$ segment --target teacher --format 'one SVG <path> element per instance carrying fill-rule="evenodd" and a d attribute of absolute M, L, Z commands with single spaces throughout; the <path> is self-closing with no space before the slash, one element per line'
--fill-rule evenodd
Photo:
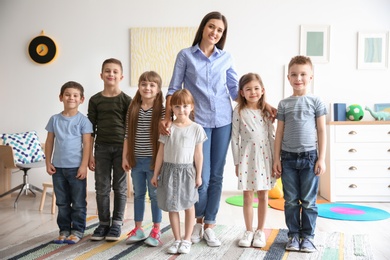
<path fill-rule="evenodd" d="M 193 243 L 199 243 L 203 237 L 209 246 L 214 247 L 222 245 L 220 240 L 216 238 L 213 228 L 216 222 L 216 217 L 219 209 L 222 189 L 224 167 L 231 136 L 232 114 L 232 100 L 236 100 L 238 93 L 238 76 L 234 68 L 232 56 L 227 52 L 223 50 L 226 41 L 228 25 L 225 17 L 219 12 L 210 12 L 202 19 L 191 47 L 181 50 L 177 56 L 172 77 L 166 97 L 166 115 L 160 124 L 160 133 L 168 136 L 171 123 L 171 108 L 170 104 L 171 96 L 174 92 L 182 88 L 188 89 L 195 98 L 195 121 L 203 127 L 208 138 L 203 144 L 203 152 L 202 185 L 198 188 L 199 200 L 195 205 L 196 224 L 193 229 L 191 239 Z"/>

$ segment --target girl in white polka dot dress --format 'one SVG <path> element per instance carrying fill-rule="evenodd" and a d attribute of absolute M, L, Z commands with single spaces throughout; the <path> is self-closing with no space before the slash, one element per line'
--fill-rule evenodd
<path fill-rule="evenodd" d="M 246 230 L 242 238 L 239 242 L 239 246 L 246 247 L 264 247 L 266 244 L 265 235 L 263 231 L 264 227 L 268 203 L 268 190 L 272 189 L 276 183 L 276 179 L 272 177 L 273 154 L 274 140 L 274 127 L 271 120 L 267 117 L 265 109 L 265 89 L 262 81 L 259 75 L 254 73 L 249 73 L 241 77 L 239 84 L 240 93 L 237 100 L 238 104 L 235 108 L 233 114 L 232 138 L 231 142 L 236 174 L 238 178 L 238 189 L 243 190 L 244 198 L 244 217 L 246 226 Z M 253 206 L 254 192 L 256 192 L 258 199 L 258 224 L 254 233 L 252 226 L 253 220 Z"/>

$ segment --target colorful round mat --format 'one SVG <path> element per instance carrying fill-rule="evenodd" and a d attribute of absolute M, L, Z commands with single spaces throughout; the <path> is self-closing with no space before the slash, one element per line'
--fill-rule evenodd
<path fill-rule="evenodd" d="M 318 209 L 318 216 L 320 217 L 340 220 L 357 221 L 372 221 L 381 220 L 385 219 L 390 218 L 390 213 L 386 211 L 379 209 L 371 207 L 356 205 L 340 203 L 330 203 L 326 204 L 321 204 L 317 205 Z"/>
<path fill-rule="evenodd" d="M 242 207 L 244 203 L 243 202 L 243 195 L 236 195 L 238 196 L 233 196 L 226 199 L 226 203 L 236 206 L 240 206 Z M 253 206 L 255 208 L 259 207 L 258 206 L 258 198 L 256 197 L 254 197 Z"/>
<path fill-rule="evenodd" d="M 284 199 L 282 198 L 280 199 L 269 199 L 268 202 L 269 207 L 279 210 L 284 210 Z M 238 196 L 233 196 L 226 199 L 226 202 L 229 204 L 236 206 L 243 206 L 243 195 L 236 195 Z M 256 197 L 254 197 L 253 204 L 253 208 L 257 208 L 258 206 L 258 198 Z M 317 204 L 324 203 L 328 203 L 328 201 L 326 200 L 317 200 Z"/>
<path fill-rule="evenodd" d="M 285 200 L 282 198 L 280 199 L 269 199 L 268 203 L 271 208 L 284 211 L 284 204 Z M 329 203 L 329 201 L 320 199 L 316 199 L 318 200 L 316 202 L 318 206 L 318 204 Z"/>

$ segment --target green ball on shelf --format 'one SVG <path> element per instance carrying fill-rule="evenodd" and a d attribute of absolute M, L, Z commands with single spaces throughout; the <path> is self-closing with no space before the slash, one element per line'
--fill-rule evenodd
<path fill-rule="evenodd" d="M 363 109 L 360 105 L 356 104 L 352 104 L 346 108 L 346 116 L 348 120 L 355 121 L 359 121 L 363 118 L 364 114 L 364 110 Z"/>

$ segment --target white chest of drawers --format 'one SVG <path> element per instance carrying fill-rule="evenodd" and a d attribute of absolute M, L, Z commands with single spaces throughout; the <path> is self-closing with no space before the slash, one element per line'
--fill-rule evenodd
<path fill-rule="evenodd" d="M 329 201 L 366 202 L 390 202 L 390 121 L 384 121 L 362 122 L 340 121 L 338 122 L 329 122 L 327 126 L 327 155 L 326 159 L 327 169 L 326 173 L 320 177 L 320 195 Z"/>

